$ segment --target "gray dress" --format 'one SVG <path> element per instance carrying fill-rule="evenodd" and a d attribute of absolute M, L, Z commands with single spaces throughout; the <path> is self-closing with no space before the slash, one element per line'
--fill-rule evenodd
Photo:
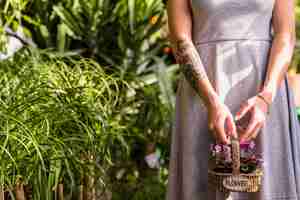
<path fill-rule="evenodd" d="M 193 40 L 211 83 L 233 114 L 237 112 L 242 102 L 255 95 L 266 77 L 267 64 L 273 37 L 271 22 L 275 0 L 190 0 L 193 19 Z M 207 180 L 209 144 L 214 142 L 212 135 L 208 129 L 207 110 L 200 98 L 181 73 L 178 84 L 176 100 L 176 111 L 172 135 L 171 152 L 166 200 L 218 200 L 225 199 L 224 195 L 208 186 Z M 261 191 L 257 193 L 231 193 L 231 200 L 300 200 L 300 129 L 297 119 L 292 91 L 285 76 L 279 89 L 278 89 L 265 125 L 255 140 L 259 151 L 262 155 L 265 163 L 263 182 Z"/>

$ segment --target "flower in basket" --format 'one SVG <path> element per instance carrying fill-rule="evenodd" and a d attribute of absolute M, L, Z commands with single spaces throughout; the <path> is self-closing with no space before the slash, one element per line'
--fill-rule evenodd
<path fill-rule="evenodd" d="M 217 144 L 214 146 L 215 152 L 215 156 L 217 164 L 218 163 L 222 163 L 222 162 L 224 159 L 223 149 L 223 145 L 221 144 Z"/>
<path fill-rule="evenodd" d="M 240 144 L 240 148 L 241 158 L 250 158 L 255 152 L 255 146 L 256 146 L 254 142 L 255 141 L 251 141 L 249 142 L 245 142 Z"/>
<path fill-rule="evenodd" d="M 210 147 L 210 154 L 213 159 L 214 159 L 216 167 L 216 170 L 221 171 L 219 172 L 230 171 L 231 169 L 231 148 L 229 145 L 219 144 L 211 144 Z"/>
<path fill-rule="evenodd" d="M 250 142 L 241 143 L 240 146 L 241 160 L 241 172 L 246 173 L 250 173 L 257 169 L 258 168 L 262 167 L 263 159 L 262 161 L 261 157 L 255 154 L 256 145 L 255 145 L 254 141 L 250 141 Z M 210 147 L 210 153 L 211 157 L 215 160 L 215 164 L 216 166 L 214 170 L 218 172 L 231 172 L 232 170 L 231 146 L 232 145 L 216 144 L 211 144 Z"/>
<path fill-rule="evenodd" d="M 257 156 L 256 161 L 255 159 L 256 163 L 256 166 L 260 168 L 263 168 L 264 162 L 261 156 Z"/>

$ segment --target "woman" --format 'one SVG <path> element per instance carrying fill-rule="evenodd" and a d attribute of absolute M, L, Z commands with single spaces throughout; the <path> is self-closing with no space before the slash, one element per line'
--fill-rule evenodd
<path fill-rule="evenodd" d="M 209 144 L 216 142 L 229 143 L 229 136 L 238 136 L 241 142 L 254 140 L 258 146 L 257 150 L 262 154 L 264 162 L 264 175 L 260 192 L 254 193 L 231 193 L 231 200 L 278 200 L 300 200 L 300 129 L 296 116 L 293 95 L 287 81 L 286 72 L 291 60 L 295 44 L 295 27 L 294 4 L 293 0 L 168 0 L 167 6 L 170 36 L 176 59 L 182 71 L 177 91 L 175 124 L 173 128 L 167 197 L 168 200 L 204 200 L 225 199 L 225 195 L 208 186 L 207 180 Z M 245 129 L 238 129 L 236 124 L 241 119 Z"/>

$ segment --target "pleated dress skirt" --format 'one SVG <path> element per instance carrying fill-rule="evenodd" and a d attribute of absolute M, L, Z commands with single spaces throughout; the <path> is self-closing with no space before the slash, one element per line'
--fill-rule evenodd
<path fill-rule="evenodd" d="M 182 73 L 180 75 L 177 90 L 175 115 L 171 143 L 171 150 L 167 196 L 167 200 L 221 200 L 226 199 L 226 195 L 217 191 L 208 185 L 208 169 L 209 145 L 215 141 L 208 127 L 208 121 L 207 110 L 199 96 L 190 85 Z M 261 190 L 256 193 L 231 193 L 229 199 L 236 200 L 300 200 L 300 129 L 292 91 L 285 76 L 271 106 L 269 114 L 263 127 L 255 140 L 257 149 L 257 153 L 261 154 L 264 161 L 264 173 Z M 256 94 L 266 75 L 267 58 L 272 44 L 272 40 L 262 40 L 244 39 L 242 40 L 231 40 L 202 43 L 197 43 L 196 46 L 210 80 L 222 100 L 234 115 L 242 103 Z"/>

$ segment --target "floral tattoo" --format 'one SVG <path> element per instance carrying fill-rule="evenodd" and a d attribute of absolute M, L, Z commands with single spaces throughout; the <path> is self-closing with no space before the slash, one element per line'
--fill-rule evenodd
<path fill-rule="evenodd" d="M 183 40 L 180 40 L 174 43 L 174 52 L 176 60 L 180 66 L 180 68 L 183 73 L 185 77 L 191 85 L 196 91 L 198 95 L 202 98 L 204 98 L 203 95 L 200 90 L 198 83 L 199 80 L 206 78 L 206 74 L 205 69 L 204 69 L 200 58 L 197 51 L 194 46 L 192 42 Z"/>

